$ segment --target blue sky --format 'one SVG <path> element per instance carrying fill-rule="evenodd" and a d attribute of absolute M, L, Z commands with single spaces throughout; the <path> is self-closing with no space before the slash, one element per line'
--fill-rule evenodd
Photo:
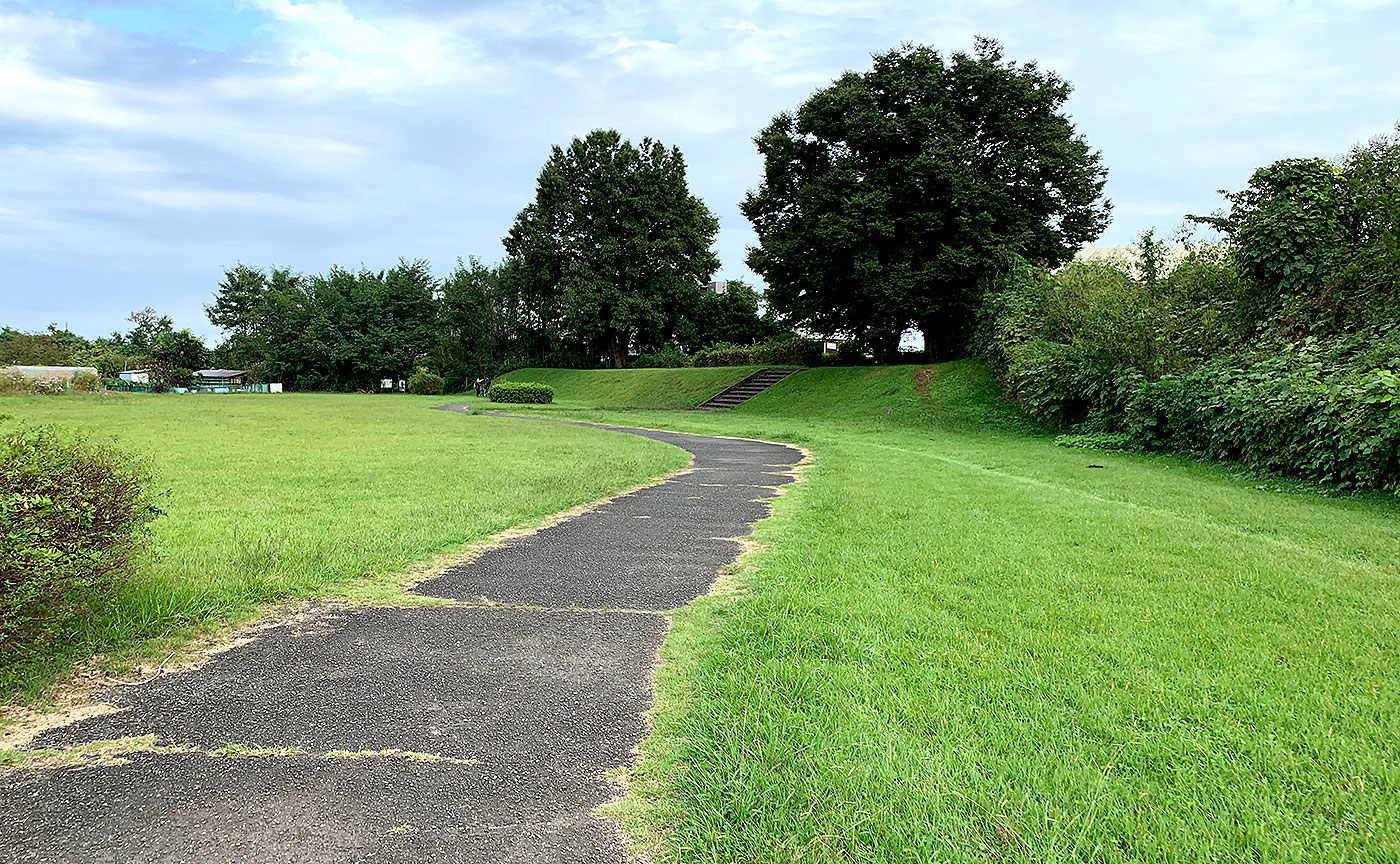
<path fill-rule="evenodd" d="M 866 69 L 870 54 L 914 41 L 947 51 L 970 48 L 977 33 L 1000 39 L 1010 59 L 1040 61 L 1076 86 L 1068 110 L 1108 166 L 1115 221 L 1097 245 L 1124 245 L 1145 228 L 1173 229 L 1185 213 L 1213 211 L 1221 188 L 1240 188 L 1255 167 L 1291 155 L 1335 156 L 1400 121 L 1400 79 L 1391 68 L 1400 48 L 1400 1 L 1138 3 L 875 0 L 633 0 L 474 0 L 458 4 L 423 0 L 237 0 L 233 2 L 0 2 L 0 323 L 30 329 L 56 322 L 93 337 L 120 327 L 129 311 L 150 305 L 200 334 L 215 334 L 201 311 L 225 268 L 239 262 L 321 271 L 333 264 L 386 267 L 400 257 L 427 258 L 444 274 L 458 257 L 500 258 L 500 239 L 529 198 L 550 146 L 602 126 L 680 146 L 687 157 L 692 187 L 720 217 L 721 277 L 753 279 L 742 261 L 752 235 L 736 204 L 759 180 L 760 164 L 750 139 L 765 123 L 847 69 Z"/>

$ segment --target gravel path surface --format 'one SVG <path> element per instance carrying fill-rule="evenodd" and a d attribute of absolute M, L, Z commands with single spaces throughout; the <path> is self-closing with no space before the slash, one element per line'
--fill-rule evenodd
<path fill-rule="evenodd" d="M 610 427 L 674 444 L 695 454 L 692 470 L 496 548 L 417 586 L 418 593 L 460 601 L 457 605 L 413 608 L 329 608 L 309 621 L 276 627 L 192 670 L 102 696 L 125 710 L 44 733 L 29 747 L 60 750 L 79 764 L 0 770 L 0 862 L 612 862 L 625 860 L 620 835 L 591 811 L 618 793 L 603 773 L 632 761 L 651 701 L 651 668 L 668 626 L 664 612 L 693 601 L 740 552 L 736 538 L 747 534 L 802 453 L 784 445 Z"/>

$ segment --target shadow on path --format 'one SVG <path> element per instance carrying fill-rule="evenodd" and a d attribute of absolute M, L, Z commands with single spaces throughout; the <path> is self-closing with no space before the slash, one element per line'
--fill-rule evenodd
<path fill-rule="evenodd" d="M 0 770 L 0 859 L 24 862 L 609 862 L 625 860 L 619 832 L 591 811 L 617 793 L 603 772 L 631 762 L 651 703 L 651 666 L 668 627 L 665 613 L 703 594 L 740 549 L 736 540 L 769 512 L 765 502 L 803 454 L 785 445 L 605 426 L 673 444 L 695 455 L 691 470 L 490 550 L 417 586 L 418 593 L 461 601 L 459 605 L 419 608 L 334 608 L 308 622 L 275 627 L 199 668 L 106 696 L 125 710 L 44 733 L 30 747 L 61 750 L 74 765 Z"/>

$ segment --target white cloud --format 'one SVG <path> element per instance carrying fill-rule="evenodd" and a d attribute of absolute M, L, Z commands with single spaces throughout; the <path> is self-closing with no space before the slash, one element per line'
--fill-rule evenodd
<path fill-rule="evenodd" d="M 1241 185 L 1255 166 L 1284 154 L 1338 154 L 1357 139 L 1393 127 L 1400 82 L 1374 68 L 1400 26 L 1394 1 L 1234 2 L 1203 0 L 1178 4 L 1165 15 L 1157 5 L 908 0 L 654 0 L 578 3 L 512 0 L 414 13 L 398 3 L 367 11 L 352 0 L 249 0 L 262 19 L 249 46 L 223 56 L 46 13 L 0 12 L 0 160 L 0 248 L 0 309 L 25 290 L 15 274 L 44 274 L 53 302 L 88 308 L 94 333 L 118 315 L 101 296 L 82 304 L 84 267 L 134 275 L 120 306 L 135 292 L 193 326 L 219 268 L 239 259 L 320 269 L 334 262 L 384 264 L 402 255 L 430 257 L 444 265 L 460 254 L 493 258 L 516 210 L 528 200 L 548 146 L 602 125 L 682 146 L 694 188 L 720 216 L 724 276 L 744 276 L 743 249 L 753 238 L 736 202 L 758 182 L 760 165 L 749 139 L 771 119 L 844 70 L 867 66 L 870 53 L 913 40 L 945 50 L 970 48 L 974 32 L 1002 38 L 1010 59 L 1037 58 L 1075 83 L 1070 109 L 1090 143 L 1104 150 L 1118 220 L 1100 245 L 1121 245 L 1145 227 L 1174 225 L 1181 213 L 1214 210 L 1217 188 Z"/>

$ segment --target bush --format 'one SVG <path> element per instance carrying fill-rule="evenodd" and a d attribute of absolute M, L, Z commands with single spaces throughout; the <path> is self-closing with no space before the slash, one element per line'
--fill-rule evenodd
<path fill-rule="evenodd" d="M 9 395 L 30 394 L 34 392 L 32 385 L 28 378 L 18 371 L 8 371 L 0 370 L 0 395 Z"/>
<path fill-rule="evenodd" d="M 720 343 L 703 352 L 703 358 L 697 353 L 696 365 L 710 367 L 747 366 L 757 365 L 761 362 L 757 357 L 756 346 L 743 346 L 726 343 Z"/>
<path fill-rule="evenodd" d="M 526 404 L 546 404 L 553 402 L 554 390 L 552 386 L 540 383 L 528 382 L 501 382 L 492 384 L 489 393 L 489 401 L 496 402 Z"/>
<path fill-rule="evenodd" d="M 406 388 L 408 393 L 418 395 L 441 395 L 444 390 L 444 379 L 440 376 L 424 370 L 417 370 L 409 377 Z"/>
<path fill-rule="evenodd" d="M 0 655 L 17 657 L 64 638 L 78 619 L 96 614 L 127 578 L 142 544 L 141 527 L 159 514 L 147 491 L 149 476 L 144 465 L 128 456 L 73 433 L 49 427 L 11 432 L 0 439 L 0 541 Z"/>
<path fill-rule="evenodd" d="M 814 366 L 820 361 L 821 353 L 819 345 L 812 340 L 793 335 L 774 337 L 763 344 L 763 358 L 758 362 L 780 366 Z"/>
<path fill-rule="evenodd" d="M 71 388 L 74 392 L 95 392 L 102 389 L 102 380 L 98 374 L 89 372 L 77 372 L 71 378 L 69 383 Z"/>
<path fill-rule="evenodd" d="M 1183 374 L 1140 383 L 1125 405 L 1125 430 L 1136 445 L 1145 449 L 1171 449 L 1206 458 L 1241 463 L 1259 471 L 1286 474 L 1349 488 L 1378 488 L 1400 492 L 1400 344 L 1392 343 L 1389 358 L 1376 365 L 1373 357 L 1349 361 L 1315 343 L 1250 361 L 1219 360 Z"/>
<path fill-rule="evenodd" d="M 628 365 L 632 368 L 682 368 L 691 365 L 691 359 L 679 348 L 672 345 L 650 354 L 642 354 Z"/>

